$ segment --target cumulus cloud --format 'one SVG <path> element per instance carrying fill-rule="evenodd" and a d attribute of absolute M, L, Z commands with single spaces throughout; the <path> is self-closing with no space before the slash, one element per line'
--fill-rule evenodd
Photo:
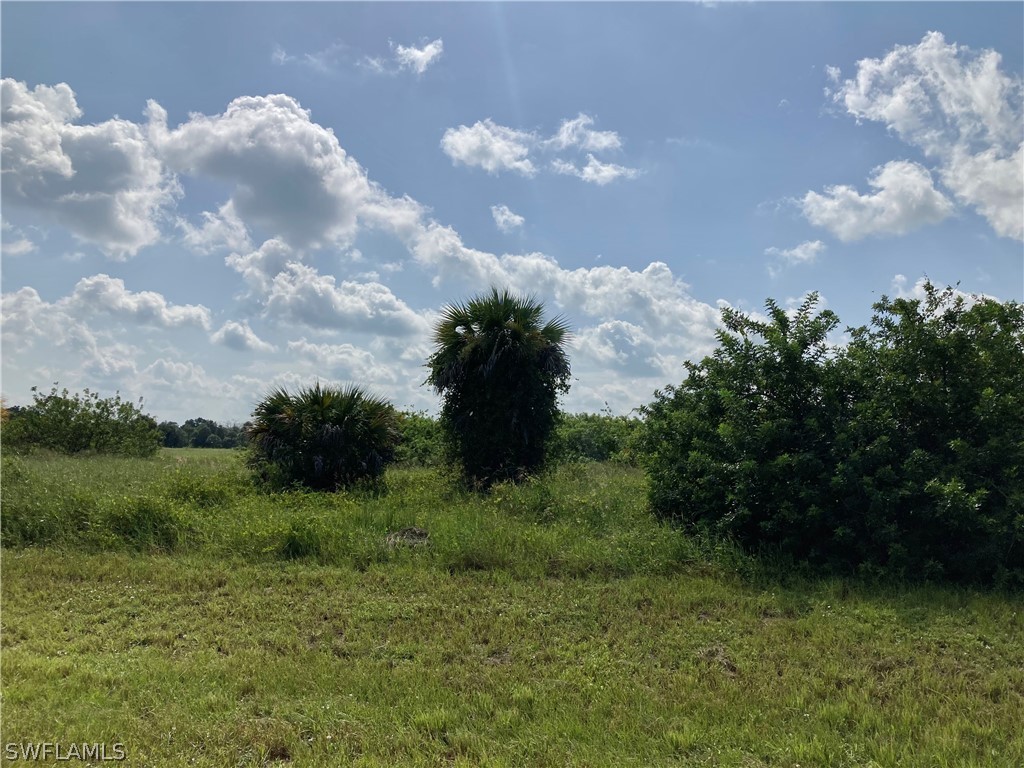
<path fill-rule="evenodd" d="M 602 320 L 627 319 L 647 329 L 672 345 L 684 347 L 687 352 L 703 352 L 713 346 L 714 330 L 718 320 L 718 310 L 695 299 L 689 294 L 687 285 L 676 278 L 666 263 L 654 262 L 639 271 L 623 267 L 604 266 L 566 270 L 552 258 L 541 253 L 496 255 L 467 247 L 452 228 L 432 222 L 424 228 L 409 245 L 417 261 L 437 273 L 436 284 L 446 280 L 459 281 L 469 285 L 504 285 L 522 293 L 535 293 L 539 290 L 568 312 L 586 315 Z"/>
<path fill-rule="evenodd" d="M 124 281 L 104 274 L 99 274 L 79 280 L 70 296 L 58 303 L 82 312 L 102 312 L 128 319 L 137 324 L 171 328 L 193 325 L 208 330 L 211 323 L 210 309 L 200 305 L 173 305 L 164 296 L 152 291 L 133 292 L 125 288 Z"/>
<path fill-rule="evenodd" d="M 454 163 L 481 168 L 492 174 L 497 174 L 503 171 L 513 171 L 528 177 L 535 176 L 539 168 L 531 157 L 532 151 L 544 152 L 587 151 L 587 163 L 582 168 L 561 157 L 553 160 L 549 167 L 557 173 L 576 176 L 588 182 L 604 185 L 620 178 L 634 178 L 640 174 L 638 170 L 598 160 L 593 153 L 621 149 L 622 141 L 615 131 L 597 131 L 593 129 L 594 118 L 581 112 L 576 118 L 563 120 L 555 134 L 547 139 L 541 138 L 536 132 L 520 130 L 496 124 L 490 117 L 471 126 L 462 125 L 447 130 L 442 138 L 441 147 Z"/>
<path fill-rule="evenodd" d="M 853 187 L 842 185 L 827 187 L 824 194 L 809 191 L 799 203 L 803 213 L 810 223 L 827 229 L 843 241 L 855 241 L 871 235 L 890 234 L 904 234 L 924 226 L 940 222 L 953 213 L 953 203 L 934 187 L 930 173 L 921 165 L 907 161 L 892 161 L 876 169 L 868 181 L 875 192 L 861 195 Z"/>
<path fill-rule="evenodd" d="M 3 203 L 33 209 L 59 223 L 84 242 L 91 243 L 116 260 L 127 258 L 160 239 L 159 221 L 165 208 L 171 205 L 180 190 L 174 178 L 167 174 L 139 125 L 119 118 L 88 125 L 74 124 L 83 114 L 70 87 L 63 83 L 53 86 L 39 85 L 30 90 L 25 83 L 5 78 L 0 85 L 2 97 L 2 153 L 4 170 Z"/>
<path fill-rule="evenodd" d="M 235 212 L 233 202 L 228 201 L 216 213 L 206 212 L 201 213 L 202 222 L 201 226 L 195 226 L 184 219 L 179 219 L 178 223 L 183 232 L 183 242 L 191 249 L 200 253 L 207 254 L 220 250 L 244 251 L 252 249 L 252 245 L 246 228 Z"/>
<path fill-rule="evenodd" d="M 289 263 L 300 261 L 299 255 L 286 243 L 277 238 L 271 238 L 263 243 L 258 249 L 244 253 L 233 252 L 225 258 L 225 263 L 240 274 L 252 286 L 262 292 L 269 290 L 273 278 L 285 269 Z"/>
<path fill-rule="evenodd" d="M 640 325 L 620 320 L 612 320 L 590 327 L 586 327 L 576 332 L 571 342 L 573 351 L 596 363 L 604 370 L 613 369 L 632 376 L 647 377 L 671 375 L 671 371 L 665 370 L 664 362 L 657 351 L 658 343 Z"/>
<path fill-rule="evenodd" d="M 449 282 L 469 292 L 488 285 L 503 285 L 522 293 L 536 293 L 554 311 L 563 312 L 580 331 L 580 368 L 594 373 L 590 385 L 573 402 L 590 405 L 598 397 L 630 408 L 680 368 L 682 360 L 707 354 L 714 347 L 718 310 L 695 299 L 667 265 L 657 262 L 639 270 L 607 266 L 566 270 L 552 257 L 539 253 L 497 255 L 466 246 L 455 230 L 432 219 L 427 208 L 411 198 L 388 196 L 342 148 L 331 131 L 319 125 L 289 96 L 236 98 L 221 115 L 192 115 L 177 128 L 168 125 L 165 111 L 151 102 L 146 137 L 155 153 L 173 172 L 230 184 L 230 195 L 214 210 L 180 225 L 183 242 L 199 252 L 228 250 L 225 263 L 242 277 L 264 318 L 318 330 L 329 340 L 292 342 L 287 352 L 309 365 L 331 364 L 340 376 L 366 375 L 403 401 L 424 403 L 422 363 L 428 353 L 432 312 L 413 310 L 374 276 L 348 280 L 321 273 L 310 264 L 319 251 L 350 249 L 360 230 L 373 229 L 395 236 L 436 285 Z M 50 304 L 29 288 L 4 297 L 5 338 L 26 328 L 25 343 L 43 341 L 90 348 L 81 320 L 112 320 L 167 329 L 199 326 L 215 344 L 262 350 L 263 341 L 240 318 L 213 330 L 211 312 L 206 307 L 174 304 L 158 293 L 129 291 L 120 280 L 98 275 L 84 280 L 69 296 Z M 158 361 L 131 362 L 131 384 L 146 393 L 150 384 L 170 397 L 174 387 L 207 387 L 212 402 L 225 403 L 216 387 L 224 384 L 164 345 Z M 578 118 L 565 132 L 568 151 L 584 153 L 586 143 L 611 143 Z M 95 346 L 96 370 L 117 371 L 119 350 L 100 338 Z M 530 151 L 548 152 L 531 133 L 513 132 Z M 265 370 L 250 377 L 261 386 L 277 374 L 271 357 Z M 254 391 L 250 382 L 238 380 L 232 385 L 240 394 Z M 604 372 L 611 366 L 624 378 L 614 385 Z M 530 163 L 529 151 L 507 162 Z M 605 164 L 595 161 L 590 173 L 596 178 Z M 493 168 L 505 168 L 501 159 L 493 159 Z"/>
<path fill-rule="evenodd" d="M 259 338 L 246 322 L 227 321 L 218 331 L 211 335 L 210 339 L 212 343 L 224 346 L 239 351 L 273 352 L 277 348 Z"/>
<path fill-rule="evenodd" d="M 492 206 L 490 209 L 497 228 L 506 234 L 523 226 L 526 218 L 511 211 L 505 204 Z"/>
<path fill-rule="evenodd" d="M 481 168 L 491 174 L 496 174 L 502 171 L 513 171 L 528 177 L 536 174 L 537 169 L 528 158 L 530 147 L 537 141 L 534 134 L 498 125 L 488 118 L 471 126 L 462 125 L 446 130 L 442 138 L 441 147 L 454 163 Z"/>
<path fill-rule="evenodd" d="M 940 180 L 963 203 L 976 209 L 999 235 L 1024 240 L 1024 86 L 1020 77 L 1004 73 L 1000 55 L 994 50 L 977 51 L 946 41 L 941 33 L 929 31 L 917 45 L 897 45 L 883 58 L 858 61 L 856 76 L 841 82 L 838 70 L 828 72 L 836 86 L 831 98 L 857 119 L 881 122 L 903 141 L 920 149 L 927 157 L 937 162 Z"/>
<path fill-rule="evenodd" d="M 373 382 L 379 384 L 383 382 L 393 382 L 397 380 L 394 367 L 380 364 L 371 351 L 346 343 L 337 344 L 313 343 L 303 338 L 296 341 L 289 341 L 287 347 L 289 353 L 313 362 L 320 368 L 326 369 L 332 377 L 363 382 Z"/>
<path fill-rule="evenodd" d="M 596 159 L 593 154 L 587 154 L 587 164 L 581 168 L 571 163 L 558 159 L 551 164 L 556 173 L 576 176 L 588 182 L 603 186 L 621 178 L 632 179 L 637 177 L 640 173 L 638 169 L 630 168 L 612 163 L 603 163 Z"/>
<path fill-rule="evenodd" d="M 339 285 L 333 276 L 319 274 L 314 268 L 297 263 L 291 263 L 273 279 L 266 303 L 267 312 L 280 318 L 314 327 L 362 332 L 371 334 L 405 336 L 423 333 L 426 329 L 426 321 L 392 293 L 389 288 L 377 282 L 342 281 Z"/>
<path fill-rule="evenodd" d="M 289 96 L 279 94 L 261 97 L 242 97 L 232 101 L 223 114 L 212 116 L 193 114 L 188 121 L 175 129 L 168 128 L 166 111 L 152 100 L 148 106 L 150 139 L 168 165 L 179 173 L 213 178 L 234 185 L 229 209 L 248 231 L 261 229 L 295 247 L 316 247 L 350 240 L 355 235 L 360 205 L 382 193 L 367 181 L 365 171 L 343 150 L 333 132 L 311 120 L 310 113 Z"/>
<path fill-rule="evenodd" d="M 122 282 L 102 274 L 79 280 L 72 293 L 54 302 L 45 302 L 34 288 L 26 287 L 2 296 L 3 342 L 8 352 L 16 351 L 19 355 L 5 357 L 5 374 L 12 369 L 21 372 L 23 361 L 32 358 L 31 350 L 38 347 L 37 360 L 58 364 L 56 369 L 45 366 L 30 373 L 30 383 L 57 378 L 100 386 L 111 386 L 125 390 L 125 383 L 132 381 L 138 371 L 136 360 L 143 354 L 138 347 L 124 341 L 125 327 L 92 327 L 104 318 L 128 320 L 132 325 L 171 329 L 189 326 L 209 327 L 209 309 L 189 305 L 173 305 L 157 293 L 127 291 Z"/>

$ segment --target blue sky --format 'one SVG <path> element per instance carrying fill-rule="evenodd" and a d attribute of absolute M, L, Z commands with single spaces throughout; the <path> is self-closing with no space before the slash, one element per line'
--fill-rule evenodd
<path fill-rule="evenodd" d="M 768 296 L 787 303 L 815 289 L 848 326 L 866 322 L 879 295 L 919 294 L 922 278 L 1003 299 L 1024 300 L 1024 177 L 1021 69 L 1024 58 L 1024 5 L 1019 3 L 553 4 L 4 3 L 2 9 L 3 139 L 3 393 L 13 403 L 29 402 L 29 387 L 51 384 L 145 398 L 146 409 L 160 418 L 244 421 L 267 388 L 321 381 L 362 383 L 404 407 L 436 409 L 436 397 L 422 383 L 432 324 L 442 306 L 496 285 L 535 295 L 573 324 L 573 382 L 567 409 L 627 411 L 683 376 L 682 362 L 711 352 L 720 306 L 759 310 Z"/>

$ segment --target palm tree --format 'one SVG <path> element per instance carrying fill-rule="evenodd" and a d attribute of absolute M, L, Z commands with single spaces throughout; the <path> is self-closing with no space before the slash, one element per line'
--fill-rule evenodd
<path fill-rule="evenodd" d="M 248 431 L 252 451 L 250 464 L 263 479 L 277 486 L 300 485 L 319 490 L 331 490 L 377 479 L 393 459 L 399 437 L 397 415 L 390 403 L 354 385 L 341 388 L 321 386 L 319 382 L 292 394 L 283 389 L 272 390 L 256 407 Z"/>
<path fill-rule="evenodd" d="M 489 293 L 445 308 L 434 332 L 435 351 L 428 361 L 429 375 L 427 381 L 443 398 L 441 420 L 447 439 L 449 458 L 458 462 L 467 481 L 485 488 L 498 481 L 519 478 L 543 466 L 547 442 L 558 418 L 558 394 L 568 391 L 570 368 L 564 345 L 570 335 L 564 318 L 556 318 L 542 325 L 544 309 L 540 302 L 495 289 Z"/>

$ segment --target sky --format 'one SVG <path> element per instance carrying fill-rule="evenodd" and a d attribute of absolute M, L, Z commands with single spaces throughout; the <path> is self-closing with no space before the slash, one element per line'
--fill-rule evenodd
<path fill-rule="evenodd" d="M 1024 301 L 1024 3 L 511 3 L 4 3 L 0 9 L 2 93 L 2 391 L 8 403 L 28 404 L 33 386 L 122 393 L 162 421 L 201 417 L 240 424 L 269 389 L 321 382 L 360 384 L 403 408 L 436 412 L 439 399 L 424 383 L 434 324 L 444 306 L 497 287 L 533 296 L 571 325 L 572 385 L 562 404 L 570 411 L 627 413 L 685 377 L 684 364 L 713 352 L 721 308 L 761 311 L 767 298 L 795 305 L 811 290 L 850 327 L 865 324 L 880 296 L 921 296 L 923 280 L 1005 300 Z"/>

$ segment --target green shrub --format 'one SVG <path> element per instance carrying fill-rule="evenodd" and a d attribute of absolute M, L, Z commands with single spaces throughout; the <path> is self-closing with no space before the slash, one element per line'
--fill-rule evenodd
<path fill-rule="evenodd" d="M 4 427 L 4 441 L 6 445 L 40 447 L 67 454 L 74 454 L 89 451 L 137 457 L 153 456 L 163 442 L 155 420 L 141 411 L 141 399 L 138 405 L 123 400 L 118 393 L 113 397 L 101 398 L 99 394 L 88 389 L 72 394 L 67 389 L 59 390 L 55 384 L 49 393 L 44 395 L 33 386 L 33 404 L 21 412 Z"/>
<path fill-rule="evenodd" d="M 132 548 L 144 551 L 148 550 L 171 551 L 177 549 L 184 540 L 188 531 L 188 526 L 180 514 L 169 504 L 157 498 L 141 496 L 126 499 L 109 510 L 104 522 L 107 530 Z"/>
<path fill-rule="evenodd" d="M 397 414 L 387 401 L 370 395 L 356 385 L 343 388 L 323 387 L 318 383 L 293 395 L 282 389 L 273 392 L 257 405 L 249 431 L 251 451 L 249 464 L 260 480 L 278 489 L 296 485 L 318 490 L 334 490 L 377 481 L 394 458 L 400 437 Z"/>
<path fill-rule="evenodd" d="M 401 439 L 396 452 L 396 462 L 403 465 L 432 467 L 440 465 L 444 461 L 443 432 L 439 421 L 421 412 L 399 412 L 398 423 Z"/>
<path fill-rule="evenodd" d="M 279 550 L 281 557 L 285 559 L 316 558 L 323 556 L 326 551 L 326 531 L 316 521 L 303 519 L 294 521 L 290 525 Z"/>
<path fill-rule="evenodd" d="M 583 461 L 619 461 L 632 464 L 633 457 L 630 447 L 630 441 L 641 423 L 639 419 L 602 413 L 598 414 L 581 413 L 577 414 L 561 414 L 552 440 L 551 455 L 554 460 L 560 462 Z"/>
<path fill-rule="evenodd" d="M 650 479 L 649 503 L 657 514 L 734 540 L 744 547 L 832 569 L 914 578 L 1024 582 L 1024 310 L 1021 305 L 977 298 L 970 304 L 951 290 L 939 291 L 928 284 L 925 300 L 880 300 L 870 327 L 855 329 L 847 348 L 831 348 L 826 338 L 839 322 L 832 312 L 815 313 L 815 294 L 791 315 L 769 300 L 769 321 L 761 322 L 730 309 L 724 310 L 718 350 L 699 364 L 688 364 L 689 377 L 679 386 L 666 388 L 643 410 L 647 420 L 638 441 Z"/>
<path fill-rule="evenodd" d="M 169 499 L 199 508 L 207 508 L 222 507 L 231 502 L 237 493 L 237 483 L 233 477 L 224 473 L 216 474 L 201 473 L 196 471 L 179 468 L 165 481 L 164 494 Z"/>

